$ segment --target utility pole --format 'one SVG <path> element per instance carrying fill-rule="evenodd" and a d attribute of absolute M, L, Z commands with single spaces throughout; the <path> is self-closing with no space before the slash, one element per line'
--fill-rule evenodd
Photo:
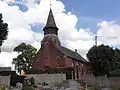
<path fill-rule="evenodd" d="M 96 34 L 95 36 L 95 46 L 97 46 L 97 40 L 98 36 Z"/>

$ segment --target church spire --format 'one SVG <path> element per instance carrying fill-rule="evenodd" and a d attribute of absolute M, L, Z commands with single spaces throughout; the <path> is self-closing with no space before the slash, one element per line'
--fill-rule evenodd
<path fill-rule="evenodd" d="M 51 8 L 50 9 L 49 15 L 47 20 L 46 27 L 56 27 L 56 25 L 53 14 Z"/>
<path fill-rule="evenodd" d="M 58 29 L 55 22 L 53 14 L 51 7 L 50 9 L 47 21 L 46 25 L 43 29 L 44 33 L 44 35 L 49 34 L 56 34 L 57 36 L 58 32 L 57 33 Z"/>

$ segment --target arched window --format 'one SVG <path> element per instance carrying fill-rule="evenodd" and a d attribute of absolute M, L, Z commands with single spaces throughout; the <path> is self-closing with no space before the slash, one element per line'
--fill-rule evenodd
<path fill-rule="evenodd" d="M 60 60 L 60 57 L 58 56 L 57 55 L 56 60 Z"/>
<path fill-rule="evenodd" d="M 56 58 L 57 62 L 57 66 L 61 65 L 60 64 L 60 57 L 58 55 Z"/>

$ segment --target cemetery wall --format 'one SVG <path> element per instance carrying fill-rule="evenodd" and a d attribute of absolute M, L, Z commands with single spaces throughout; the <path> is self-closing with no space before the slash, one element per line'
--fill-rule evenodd
<path fill-rule="evenodd" d="M 97 83 L 104 87 L 116 87 L 120 88 L 120 77 L 104 77 L 106 76 L 101 77 L 97 77 L 86 75 L 88 76 L 83 76 L 82 79 L 86 81 L 84 82 L 86 82 L 90 85 L 95 85 L 95 83 Z"/>
<path fill-rule="evenodd" d="M 27 77 L 28 79 L 32 77 L 34 77 L 35 81 L 35 84 L 39 84 L 37 83 L 42 82 L 40 83 L 45 82 L 47 83 L 50 84 L 57 82 L 63 82 L 61 81 L 66 80 L 66 74 L 28 74 Z"/>
<path fill-rule="evenodd" d="M 0 85 L 5 85 L 10 86 L 10 76 L 0 76 Z"/>

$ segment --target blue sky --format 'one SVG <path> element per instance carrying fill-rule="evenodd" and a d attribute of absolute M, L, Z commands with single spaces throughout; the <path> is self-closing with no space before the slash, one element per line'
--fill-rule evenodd
<path fill-rule="evenodd" d="M 96 25 L 99 21 L 107 20 L 108 21 L 117 21 L 115 22 L 120 23 L 120 7 L 119 3 L 120 5 L 120 0 L 113 0 L 115 1 L 111 0 L 61 0 L 65 5 L 65 9 L 68 11 L 70 11 L 78 17 L 78 22 L 76 26 L 78 28 L 91 28 L 91 31 L 95 33 L 97 28 Z M 28 9 L 28 7 L 26 5 L 22 4 L 15 3 L 11 5 L 15 5 L 19 6 L 22 11 L 27 11 Z M 36 31 L 38 31 L 40 27 L 37 23 L 37 29 L 35 24 L 34 26 L 35 26 L 34 28 L 32 25 L 32 29 L 34 29 Z M 25 0 L 15 0 L 19 2 L 20 1 L 24 1 L 26 3 L 28 2 Z M 34 0 L 38 3 L 41 1 L 39 0 Z"/>
<path fill-rule="evenodd" d="M 120 0 L 113 0 L 115 1 L 111 0 L 88 0 L 90 1 L 86 0 L 69 0 L 71 1 L 67 0 L 62 0 L 66 6 L 67 9 L 70 10 L 79 16 L 93 17 L 100 18 L 112 18 L 116 17 L 116 18 L 120 16 L 120 12 L 119 11 L 120 7 L 119 3 L 120 5 Z"/>
<path fill-rule="evenodd" d="M 77 26 L 79 28 L 92 28 L 90 29 L 94 32 L 96 32 L 96 27 L 97 29 L 96 24 L 100 21 L 106 20 L 109 21 L 117 21 L 115 22 L 120 23 L 120 7 L 119 3 L 120 5 L 120 0 L 62 0 L 66 7 L 65 8 L 73 13 L 75 13 L 79 19 Z"/>

